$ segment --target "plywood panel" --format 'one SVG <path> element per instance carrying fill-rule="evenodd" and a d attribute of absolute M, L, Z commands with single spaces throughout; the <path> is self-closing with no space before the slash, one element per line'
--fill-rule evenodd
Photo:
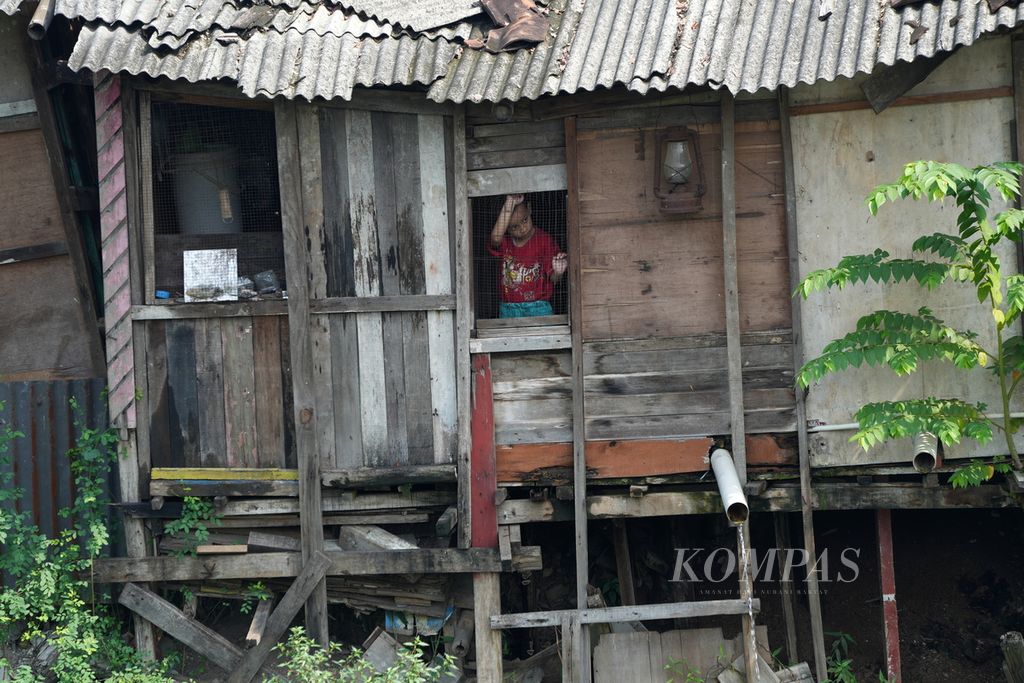
<path fill-rule="evenodd" d="M 255 396 L 257 461 L 258 467 L 285 467 L 284 418 L 283 406 L 284 402 L 281 366 L 282 362 L 280 324 L 281 318 L 277 316 L 261 316 L 253 319 L 254 383 Z"/>
<path fill-rule="evenodd" d="M 222 321 L 218 319 L 195 320 L 195 332 L 198 414 L 199 422 L 199 453 L 201 466 L 206 467 L 222 466 L 227 463 L 224 380 L 224 360 L 222 336 Z"/>
<path fill-rule="evenodd" d="M 702 212 L 689 216 L 662 213 L 654 193 L 655 130 L 582 130 L 579 136 L 580 178 L 580 213 L 583 254 L 583 332 L 586 339 L 665 337 L 723 331 L 725 319 L 722 286 L 720 167 L 719 139 L 716 126 L 698 126 L 706 188 Z M 737 199 L 741 329 L 750 331 L 789 326 L 788 277 L 782 197 L 781 141 L 775 122 L 752 122 L 737 125 Z"/>
<path fill-rule="evenodd" d="M 56 194 L 51 179 L 51 172 L 41 130 L 29 130 L 0 134 L 0 204 L 4 209 L 0 214 L 0 249 L 28 246 L 49 242 L 64 241 L 64 230 L 61 220 Z M 65 291 L 76 291 L 72 288 Z"/>

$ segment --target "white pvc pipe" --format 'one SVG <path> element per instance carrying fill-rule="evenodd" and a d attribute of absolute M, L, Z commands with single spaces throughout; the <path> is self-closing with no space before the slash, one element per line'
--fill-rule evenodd
<path fill-rule="evenodd" d="M 839 431 L 856 431 L 860 428 L 858 423 L 839 423 L 835 424 L 825 424 L 807 428 L 808 433 L 830 432 Z M 1009 417 L 1016 419 L 1019 418 L 1024 418 L 1024 412 L 1012 412 Z M 999 420 L 1003 419 L 1003 414 L 988 414 L 987 417 L 993 420 Z"/>
<path fill-rule="evenodd" d="M 734 525 L 740 525 L 747 521 L 750 509 L 736 470 L 732 455 L 724 449 L 716 449 L 711 456 L 711 463 L 721 497 L 725 513 L 730 523 Z"/>

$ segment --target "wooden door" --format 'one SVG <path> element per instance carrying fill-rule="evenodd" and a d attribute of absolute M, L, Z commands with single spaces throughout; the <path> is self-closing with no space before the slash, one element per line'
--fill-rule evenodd
<path fill-rule="evenodd" d="M 444 113 L 410 113 L 337 106 L 279 103 L 277 117 L 280 145 L 297 144 L 297 155 L 281 154 L 282 188 L 291 183 L 300 194 L 292 226 L 285 206 L 285 248 L 302 257 L 289 262 L 289 290 L 304 300 L 289 302 L 293 325 L 303 324 L 310 351 L 311 376 L 308 388 L 315 413 L 316 448 L 323 468 L 384 467 L 454 463 L 457 445 L 455 302 L 453 283 L 454 190 L 452 117 Z M 295 319 L 296 306 L 306 306 L 305 324 Z M 298 173 L 298 183 L 285 175 Z"/>

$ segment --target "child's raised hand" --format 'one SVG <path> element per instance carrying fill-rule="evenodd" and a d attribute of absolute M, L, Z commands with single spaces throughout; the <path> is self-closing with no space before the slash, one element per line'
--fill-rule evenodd
<path fill-rule="evenodd" d="M 567 259 L 567 253 L 561 252 L 552 257 L 551 267 L 554 274 L 560 276 L 566 272 L 568 264 Z"/>

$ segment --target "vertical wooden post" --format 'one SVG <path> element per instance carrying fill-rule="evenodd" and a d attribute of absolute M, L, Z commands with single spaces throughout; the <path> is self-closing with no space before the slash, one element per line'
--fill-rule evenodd
<path fill-rule="evenodd" d="M 630 550 L 625 520 L 617 519 L 613 521 L 614 546 L 617 572 L 619 582 L 619 590 L 622 605 L 627 606 L 636 604 L 635 590 L 631 565 Z"/>
<path fill-rule="evenodd" d="M 887 676 L 894 683 L 901 683 L 901 664 L 896 593 L 891 514 L 889 509 L 876 510 L 876 518 L 879 552 L 879 571 L 880 575 Z"/>
<path fill-rule="evenodd" d="M 743 405 L 742 366 L 739 315 L 736 228 L 735 147 L 735 105 L 733 95 L 723 88 L 721 100 L 722 142 L 722 169 L 723 254 L 729 396 L 731 420 L 732 454 L 740 482 L 746 484 L 745 426 Z M 745 669 L 747 681 L 753 683 L 757 681 L 757 654 L 753 633 L 754 625 L 751 615 L 742 616 Z M 750 571 L 741 571 L 739 583 L 740 598 L 744 600 L 753 599 L 753 579 Z M 750 524 L 745 521 L 739 541 L 741 556 L 750 556 Z"/>
<path fill-rule="evenodd" d="M 301 544 L 304 563 L 323 549 L 323 533 L 321 500 L 320 461 L 317 445 L 316 403 L 313 382 L 313 359 L 310 333 L 311 319 L 309 303 L 309 259 L 306 232 L 315 216 L 308 215 L 303 206 L 303 183 L 315 180 L 302 178 L 300 158 L 302 148 L 298 125 L 298 103 L 278 100 L 275 105 L 283 237 L 288 290 L 289 326 L 295 421 L 295 439 L 299 471 L 299 492 Z M 322 578 L 306 602 L 306 626 L 308 635 L 324 647 L 328 641 L 326 585 Z"/>
<path fill-rule="evenodd" d="M 471 421 L 471 365 L 469 349 L 469 335 L 472 324 L 470 271 L 472 246 L 466 180 L 466 140 L 465 107 L 458 107 L 453 115 L 453 166 L 455 241 L 456 349 L 458 437 L 457 449 L 458 515 L 458 547 L 469 547 L 471 543 L 471 513 L 472 505 L 470 498 L 472 469 L 471 464 L 471 433 L 468 427 Z"/>
<path fill-rule="evenodd" d="M 576 609 L 585 609 L 587 605 L 589 574 L 588 524 L 586 498 L 586 483 L 584 378 L 582 324 L 582 257 L 577 156 L 576 117 L 566 117 L 565 122 L 565 137 L 568 195 L 567 207 L 571 336 L 572 344 L 573 464 L 574 522 L 576 553 Z M 572 680 L 590 682 L 591 676 L 589 629 L 581 628 L 577 618 L 572 629 L 579 634 L 573 642 L 578 660 Z"/>
<path fill-rule="evenodd" d="M 502 643 L 502 631 L 490 628 L 490 615 L 501 614 L 500 573 L 478 573 L 473 575 L 475 640 L 477 671 L 477 682 L 482 683 L 503 683 Z"/>
<path fill-rule="evenodd" d="M 798 231 L 796 211 L 795 174 L 787 88 L 780 87 L 778 97 L 785 179 L 787 242 L 791 286 L 790 291 L 795 290 L 800 280 Z M 796 421 L 798 441 L 803 536 L 804 548 L 811 562 L 815 562 L 817 557 L 813 521 L 813 501 L 804 392 L 796 391 Z M 823 625 L 817 572 L 809 572 L 807 577 L 809 606 L 816 675 L 819 680 L 827 679 L 827 672 Z M 799 299 L 794 296 L 791 301 L 791 312 L 794 368 L 798 373 L 803 363 L 802 340 L 802 311 Z"/>
<path fill-rule="evenodd" d="M 460 516 L 471 516 L 470 530 L 473 547 L 498 548 L 497 516 L 495 499 L 497 491 L 493 411 L 493 394 L 489 354 L 480 354 L 472 357 L 471 478 L 470 510 L 460 510 Z M 473 578 L 476 659 L 478 680 L 499 683 L 503 679 L 502 658 L 502 631 L 490 628 L 490 616 L 501 614 L 500 573 L 477 573 Z"/>
<path fill-rule="evenodd" d="M 784 578 L 780 583 L 780 597 L 782 604 L 786 633 L 786 645 L 787 663 L 793 665 L 799 662 L 792 581 Z M 776 546 L 782 553 L 791 547 L 788 512 L 775 512 L 773 516 L 775 532 Z"/>

